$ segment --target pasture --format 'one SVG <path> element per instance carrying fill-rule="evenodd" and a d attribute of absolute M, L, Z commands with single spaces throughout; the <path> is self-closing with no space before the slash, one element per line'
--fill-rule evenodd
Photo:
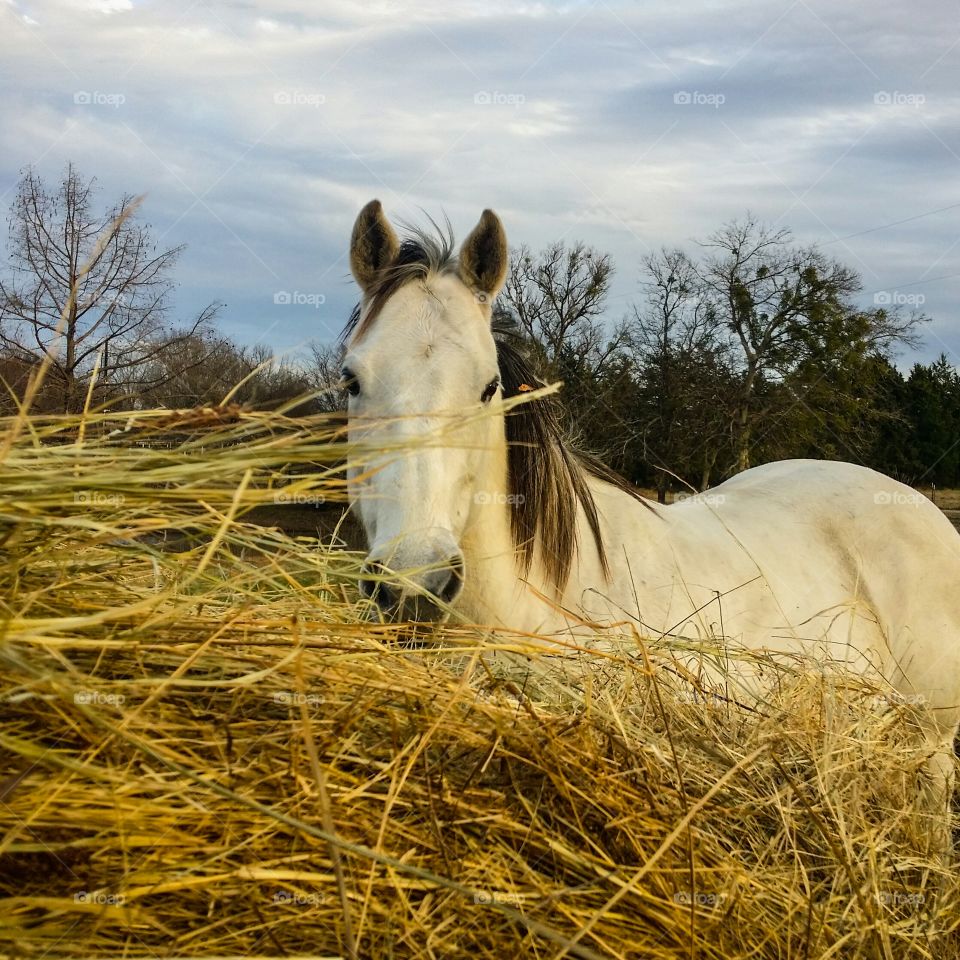
<path fill-rule="evenodd" d="M 888 689 L 799 658 L 780 672 L 778 689 L 761 703 L 742 703 L 730 690 L 701 688 L 683 664 L 720 653 L 625 631 L 616 652 L 571 639 L 563 657 L 456 622 L 421 630 L 380 622 L 356 591 L 364 554 L 250 520 L 310 505 L 346 502 L 340 438 L 332 421 L 229 409 L 8 420 L 0 463 L 4 628 L 0 657 L 0 950 L 10 957 L 433 957 L 854 958 L 960 958 L 960 882 L 929 848 L 926 825 L 914 802 L 921 761 L 909 744 L 916 704 Z M 163 531 L 182 538 L 177 550 L 162 550 Z"/>

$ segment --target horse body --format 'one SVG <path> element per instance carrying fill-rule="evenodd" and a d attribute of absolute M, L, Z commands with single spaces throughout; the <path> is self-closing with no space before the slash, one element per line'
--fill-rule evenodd
<path fill-rule="evenodd" d="M 351 266 L 365 296 L 347 332 L 344 379 L 351 389 L 350 441 L 366 452 L 349 469 L 352 493 L 370 542 L 365 592 L 384 610 L 437 618 L 453 608 L 471 622 L 549 642 L 585 637 L 598 642 L 598 627 L 614 631 L 630 624 L 641 637 L 674 637 L 722 646 L 731 659 L 713 673 L 705 658 L 700 665 L 709 679 L 753 681 L 752 667 L 736 660 L 738 651 L 762 652 L 773 659 L 817 655 L 843 665 L 852 673 L 889 682 L 904 696 L 925 706 L 920 730 L 930 750 L 930 793 L 939 806 L 951 794 L 953 749 L 960 716 L 960 537 L 938 509 L 914 490 L 866 468 L 844 463 L 793 459 L 748 470 L 708 492 L 664 508 L 641 500 L 633 490 L 565 447 L 543 402 L 507 412 L 499 401 L 531 387 L 531 375 L 491 325 L 491 305 L 506 275 L 507 245 L 499 220 L 487 210 L 456 258 L 426 240 L 400 245 L 375 200 L 359 216 L 351 243 Z"/>
<path fill-rule="evenodd" d="M 668 636 L 700 641 L 722 639 L 731 648 L 787 655 L 819 654 L 858 673 L 887 681 L 911 701 L 923 696 L 939 711 L 946 727 L 960 722 L 960 590 L 960 537 L 940 510 L 915 491 L 867 468 L 836 462 L 792 459 L 751 469 L 711 490 L 666 507 L 643 510 L 619 489 L 598 479 L 591 482 L 610 564 L 605 577 L 582 512 L 578 518 L 578 550 L 569 581 L 559 596 L 537 565 L 523 578 L 511 562 L 514 552 L 508 536 L 500 535 L 504 556 L 496 556 L 488 532 L 508 528 L 504 518 L 491 517 L 503 498 L 476 513 L 477 535 L 464 537 L 466 568 L 475 572 L 475 586 L 461 597 L 457 607 L 473 622 L 493 624 L 546 638 L 595 633 L 598 624 L 633 624 L 642 636 Z"/>

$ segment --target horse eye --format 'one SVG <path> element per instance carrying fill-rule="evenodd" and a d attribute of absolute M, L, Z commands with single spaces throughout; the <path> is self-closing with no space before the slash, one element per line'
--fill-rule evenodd
<path fill-rule="evenodd" d="M 496 377 L 485 387 L 481 397 L 481 403 L 487 403 L 495 395 L 500 385 L 500 378 Z"/>
<path fill-rule="evenodd" d="M 351 396 L 355 397 L 359 395 L 360 391 L 360 385 L 359 381 L 355 375 L 350 369 L 345 367 L 341 372 L 341 379 L 340 384 L 341 388 L 346 389 Z"/>

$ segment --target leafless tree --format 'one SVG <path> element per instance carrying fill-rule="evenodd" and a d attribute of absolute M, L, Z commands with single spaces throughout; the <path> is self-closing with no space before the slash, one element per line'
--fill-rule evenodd
<path fill-rule="evenodd" d="M 165 348 L 132 371 L 131 400 L 134 405 L 147 408 L 162 407 L 173 409 L 219 404 L 249 372 L 249 364 L 244 362 L 239 348 L 227 338 L 208 332 L 197 332 L 187 336 L 173 335 Z"/>
<path fill-rule="evenodd" d="M 671 477 L 701 489 L 707 486 L 719 451 L 729 429 L 730 380 L 725 332 L 706 297 L 696 266 L 682 250 L 663 250 L 644 258 L 646 297 L 643 305 L 634 307 L 627 335 L 642 383 L 643 407 L 648 413 L 640 428 L 645 460 L 658 467 L 657 482 L 658 499 L 664 503 Z"/>
<path fill-rule="evenodd" d="M 346 391 L 340 386 L 341 376 L 341 360 L 342 348 L 336 344 L 324 344 L 313 342 L 311 346 L 311 357 L 308 369 L 308 374 L 317 397 L 316 403 L 322 412 L 336 412 L 346 409 Z"/>
<path fill-rule="evenodd" d="M 527 337 L 542 350 L 544 361 L 554 375 L 573 369 L 599 374 L 603 366 L 624 342 L 624 331 L 620 326 L 611 333 L 602 319 L 614 267 L 611 258 L 581 243 L 569 247 L 557 241 L 535 255 L 524 245 L 516 249 L 511 256 L 509 273 L 501 298 Z"/>
<path fill-rule="evenodd" d="M 56 390 L 58 407 L 67 413 L 81 409 L 93 370 L 98 368 L 98 394 L 124 393 L 143 379 L 137 372 L 167 353 L 168 359 L 160 366 L 169 372 L 169 357 L 181 342 L 208 328 L 218 312 L 218 304 L 207 305 L 196 317 L 174 330 L 167 322 L 169 295 L 174 285 L 170 275 L 183 247 L 157 251 L 149 226 L 136 222 L 134 197 L 124 196 L 114 207 L 98 213 L 95 202 L 95 180 L 84 180 L 71 164 L 58 188 L 50 190 L 33 170 L 25 171 L 12 207 L 10 222 L 11 277 L 0 281 L 0 340 L 7 355 L 34 356 L 51 355 L 54 359 L 45 391 Z"/>
<path fill-rule="evenodd" d="M 732 423 L 737 452 L 737 470 L 750 466 L 750 449 L 755 426 L 772 413 L 758 399 L 759 388 L 765 383 L 780 383 L 819 356 L 839 363 L 848 352 L 887 351 L 897 344 L 915 344 L 917 326 L 925 317 L 896 310 L 857 311 L 851 299 L 862 287 L 857 273 L 824 255 L 815 247 L 796 246 L 789 231 L 769 228 L 751 217 L 725 225 L 703 244 L 709 252 L 699 272 L 706 299 L 740 353 L 740 388 Z M 792 388 L 800 386 L 793 376 Z"/>
<path fill-rule="evenodd" d="M 277 408 L 302 399 L 293 409 L 298 413 L 319 412 L 322 408 L 316 399 L 310 367 L 282 361 L 267 345 L 239 346 L 224 336 L 195 334 L 177 338 L 175 343 L 138 369 L 137 375 L 143 378 L 136 391 L 137 402 L 143 406 L 176 408 L 219 404 L 229 397 L 232 401 L 261 409 Z"/>
<path fill-rule="evenodd" d="M 663 355 L 673 350 L 691 352 L 713 348 L 721 337 L 716 313 L 704 299 L 702 285 L 696 266 L 682 250 L 664 250 L 644 257 L 646 301 L 643 307 L 634 307 L 632 324 L 628 334 L 632 344 L 644 358 Z"/>

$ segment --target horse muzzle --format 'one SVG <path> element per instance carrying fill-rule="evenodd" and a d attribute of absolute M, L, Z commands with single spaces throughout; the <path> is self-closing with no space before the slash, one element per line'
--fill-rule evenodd
<path fill-rule="evenodd" d="M 464 557 L 450 534 L 443 530 L 444 536 L 430 538 L 432 543 L 420 542 L 415 550 L 403 549 L 404 544 L 395 545 L 392 550 L 373 550 L 364 563 L 363 574 L 359 582 L 360 593 L 375 604 L 383 614 L 394 620 L 411 620 L 423 622 L 435 622 L 447 615 L 447 608 L 455 602 L 463 590 L 465 573 Z"/>

